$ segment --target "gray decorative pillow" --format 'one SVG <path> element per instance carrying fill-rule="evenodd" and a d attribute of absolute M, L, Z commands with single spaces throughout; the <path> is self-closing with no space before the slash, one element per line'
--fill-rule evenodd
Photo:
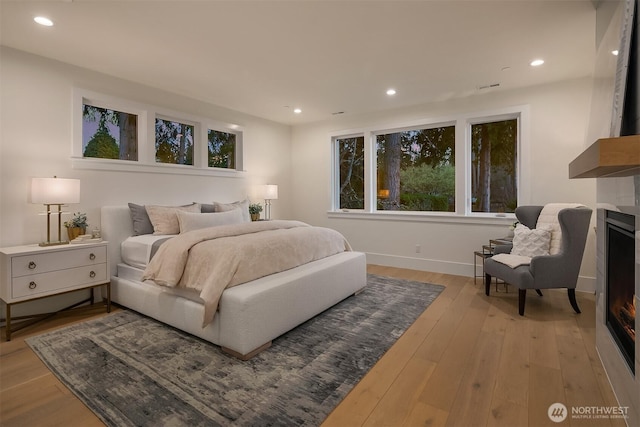
<path fill-rule="evenodd" d="M 244 200 L 226 204 L 215 202 L 213 203 L 215 212 L 225 212 L 234 209 L 240 209 L 242 213 L 244 222 L 251 222 L 249 211 L 249 206 L 250 202 L 248 198 Z"/>
<path fill-rule="evenodd" d="M 177 207 L 173 207 L 149 205 L 145 206 L 148 215 L 153 227 L 153 235 L 168 235 L 179 234 L 180 230 L 176 212 L 179 210 L 197 213 L 200 213 L 200 205 L 195 203 L 191 205 Z"/>
<path fill-rule="evenodd" d="M 213 204 L 200 204 L 201 208 L 201 213 L 211 213 L 215 212 L 215 205 Z"/>
<path fill-rule="evenodd" d="M 180 229 L 180 233 L 184 233 L 190 231 L 199 229 L 224 225 L 243 223 L 243 217 L 241 211 L 238 209 L 233 209 L 225 212 L 211 213 L 193 213 L 181 211 L 176 211 Z"/>
<path fill-rule="evenodd" d="M 133 226 L 133 235 L 136 236 L 148 234 L 152 234 L 154 231 L 153 226 L 150 220 L 144 205 L 139 205 L 132 203 L 128 203 L 132 220 Z"/>

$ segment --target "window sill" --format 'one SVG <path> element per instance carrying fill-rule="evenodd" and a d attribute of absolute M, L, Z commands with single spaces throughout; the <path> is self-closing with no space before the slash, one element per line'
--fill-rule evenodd
<path fill-rule="evenodd" d="M 493 213 L 481 213 L 469 215 L 464 215 L 447 212 L 407 212 L 389 211 L 369 212 L 353 210 L 351 211 L 327 211 L 328 218 L 386 221 L 421 222 L 446 223 L 457 223 L 487 225 L 510 225 L 517 220 L 514 213 L 505 213 L 501 214 Z"/>
<path fill-rule="evenodd" d="M 100 159 L 71 157 L 73 169 L 88 170 L 99 170 L 119 172 L 155 173 L 160 174 L 193 175 L 241 178 L 245 176 L 245 171 L 229 170 L 218 168 L 209 168 L 205 169 L 192 166 L 165 164 L 144 164 L 123 160 L 106 160 Z"/>

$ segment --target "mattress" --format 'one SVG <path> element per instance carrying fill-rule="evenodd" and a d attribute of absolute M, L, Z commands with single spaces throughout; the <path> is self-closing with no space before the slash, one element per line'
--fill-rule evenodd
<path fill-rule="evenodd" d="M 123 262 L 128 265 L 136 268 L 144 270 L 151 258 L 155 244 L 172 237 L 173 236 L 145 234 L 147 235 L 131 236 L 124 240 L 121 244 L 121 257 Z"/>
<path fill-rule="evenodd" d="M 141 280 L 144 270 L 133 266 L 122 263 L 119 263 L 117 269 L 117 277 L 133 282 L 142 289 L 146 288 L 151 289 L 165 293 L 169 295 L 173 295 L 188 299 L 197 303 L 204 304 L 203 299 L 199 297 L 199 292 L 191 289 L 169 287 L 158 285 L 150 280 L 142 282 Z"/>

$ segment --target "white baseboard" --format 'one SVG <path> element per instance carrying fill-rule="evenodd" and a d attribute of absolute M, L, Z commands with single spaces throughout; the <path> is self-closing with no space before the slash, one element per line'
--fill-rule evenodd
<path fill-rule="evenodd" d="M 441 273 L 473 277 L 473 264 L 470 264 L 421 258 L 405 257 L 392 255 L 372 253 L 366 253 L 367 263 L 386 266 Z"/>
<path fill-rule="evenodd" d="M 402 268 L 463 276 L 468 277 L 474 277 L 474 265 L 471 263 L 464 263 L 430 259 L 398 256 L 385 254 L 371 253 L 366 253 L 367 263 L 372 264 Z M 596 288 L 596 277 L 591 277 L 579 276 L 576 290 L 580 292 L 587 292 L 594 293 Z M 477 260 L 478 275 L 482 274 L 481 260 Z"/>

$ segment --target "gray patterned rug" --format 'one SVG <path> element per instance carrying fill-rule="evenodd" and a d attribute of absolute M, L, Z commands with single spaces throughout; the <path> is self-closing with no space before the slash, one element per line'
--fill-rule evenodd
<path fill-rule="evenodd" d="M 221 352 L 218 347 L 131 311 L 120 311 L 104 317 L 27 339 L 28 344 L 61 381 L 109 426 L 258 426 L 319 425 L 332 410 L 439 294 L 442 286 L 369 275 L 367 289 L 356 296 L 352 296 L 275 340 L 272 346 L 249 361 L 240 361 Z"/>

